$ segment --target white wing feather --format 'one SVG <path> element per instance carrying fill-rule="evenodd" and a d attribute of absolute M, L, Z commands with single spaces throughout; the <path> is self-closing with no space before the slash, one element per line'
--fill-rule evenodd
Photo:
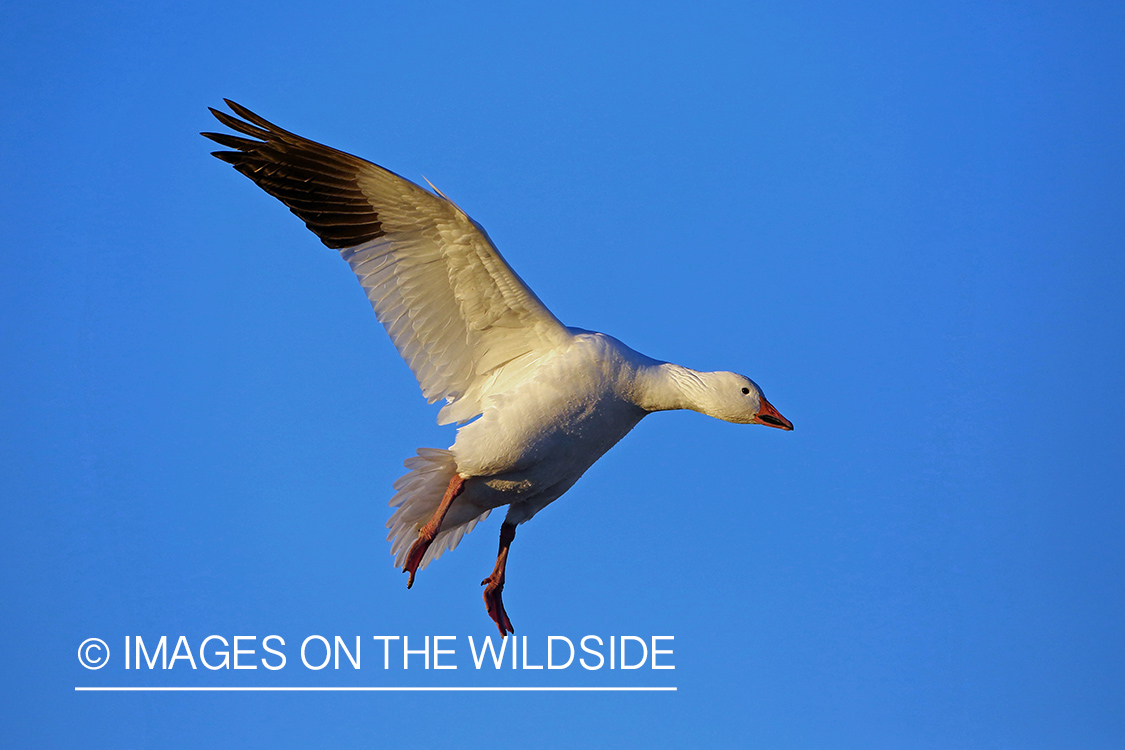
<path fill-rule="evenodd" d="M 451 202 L 372 165 L 375 170 L 361 181 L 365 194 L 385 195 L 383 182 L 398 181 L 412 189 L 397 206 L 380 199 L 380 215 L 385 235 L 341 252 L 367 293 L 375 313 L 417 379 L 428 401 L 449 400 L 438 415 L 438 423 L 463 422 L 481 413 L 484 399 L 521 374 L 545 352 L 564 344 L 571 336 L 502 258 L 484 231 Z"/>
<path fill-rule="evenodd" d="M 226 134 L 204 133 L 215 142 L 238 150 L 215 153 L 288 206 L 327 246 L 339 250 L 362 284 L 377 316 L 431 403 L 443 398 L 449 401 L 438 415 L 438 423 L 465 422 L 481 413 L 488 395 L 502 391 L 527 374 L 543 354 L 566 344 L 572 336 L 501 257 L 483 229 L 443 195 L 435 194 L 375 164 L 290 133 L 228 100 L 228 104 L 241 119 L 212 109 L 220 122 L 256 140 Z"/>

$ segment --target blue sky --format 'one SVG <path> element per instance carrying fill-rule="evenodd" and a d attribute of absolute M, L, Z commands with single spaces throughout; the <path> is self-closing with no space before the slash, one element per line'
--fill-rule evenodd
<path fill-rule="evenodd" d="M 978 3 L 590 6 L 199 3 L 26 4 L 0 11 L 3 273 L 0 277 L 0 485 L 8 516 L 0 534 L 4 601 L 3 734 L 20 747 L 385 746 L 417 741 L 462 746 L 680 746 L 705 742 L 755 747 L 1119 747 L 1125 732 L 1122 462 L 1125 187 L 1122 10 L 1117 4 Z M 437 185 L 484 225 L 511 264 L 566 324 L 608 332 L 654 358 L 750 374 L 797 429 L 790 434 L 679 413 L 649 417 L 560 500 L 519 530 L 504 597 L 518 634 L 542 651 L 548 636 L 674 636 L 674 670 L 474 670 L 467 642 L 493 633 L 477 584 L 491 570 L 500 518 L 492 517 L 407 589 L 383 541 L 392 482 L 416 447 L 450 445 L 345 266 L 275 200 L 208 154 L 209 113 L 228 96 L 287 128 Z M 283 671 L 124 670 L 123 638 L 284 636 L 289 663 Z M 74 693 L 89 686 L 676 686 L 677 693 Z M 457 670 L 382 670 L 376 635 L 456 635 Z M 362 670 L 302 668 L 297 644 L 309 635 L 364 637 Z M 77 645 L 93 636 L 109 643 L 111 663 L 95 672 L 75 663 Z"/>

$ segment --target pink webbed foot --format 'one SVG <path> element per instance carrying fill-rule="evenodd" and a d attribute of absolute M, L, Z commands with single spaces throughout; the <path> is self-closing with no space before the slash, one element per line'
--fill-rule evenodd
<path fill-rule="evenodd" d="M 407 559 L 404 565 L 403 572 L 409 573 L 407 588 L 411 588 L 418 568 L 426 552 L 437 534 L 421 535 L 412 545 L 408 553 Z"/>
<path fill-rule="evenodd" d="M 507 633 L 514 633 L 514 629 L 507 615 L 502 601 L 503 579 L 502 574 L 498 581 L 494 575 L 482 580 L 482 585 L 486 586 L 483 597 L 489 616 L 497 626 L 502 637 L 506 637 Z"/>
<path fill-rule="evenodd" d="M 409 550 L 403 572 L 409 573 L 407 588 L 411 588 L 417 571 L 428 549 L 436 537 L 441 524 L 453 501 L 463 491 L 465 479 L 457 473 L 451 480 L 441 502 L 431 518 L 419 531 L 419 535 Z"/>
<path fill-rule="evenodd" d="M 514 633 L 514 629 L 506 613 L 502 600 L 502 592 L 505 580 L 506 563 L 511 543 L 514 539 L 516 525 L 505 521 L 501 527 L 499 547 L 496 563 L 493 571 L 490 576 L 482 581 L 482 585 L 486 586 L 483 597 L 489 616 L 497 626 L 503 638 L 509 633 Z"/>

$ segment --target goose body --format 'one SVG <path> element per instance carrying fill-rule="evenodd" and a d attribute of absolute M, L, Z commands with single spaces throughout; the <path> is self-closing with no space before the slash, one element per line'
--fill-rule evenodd
<path fill-rule="evenodd" d="M 646 413 L 633 399 L 638 368 L 645 367 L 644 358 L 610 337 L 599 333 L 577 332 L 569 342 L 541 359 L 538 367 L 511 389 L 492 398 L 479 419 L 459 429 L 452 451 L 459 471 L 482 481 L 467 486 L 461 498 L 483 511 L 510 504 L 509 519 L 522 523 L 566 491 L 601 456 L 635 426 Z"/>
<path fill-rule="evenodd" d="M 441 193 L 432 193 L 379 166 L 287 132 L 228 100 L 237 117 L 211 109 L 221 123 L 249 138 L 217 133 L 202 134 L 233 150 L 213 152 L 288 206 L 329 247 L 338 250 L 354 271 L 393 343 L 411 368 L 429 402 L 445 399 L 438 423 L 462 423 L 449 450 L 421 449 L 404 463 L 411 471 L 395 483 L 388 537 L 395 560 L 411 577 L 456 543 L 494 508 L 508 505 L 494 572 L 482 582 L 487 610 L 503 635 L 514 631 L 501 601 L 508 552 L 517 527 L 566 492 L 585 471 L 649 413 L 671 409 L 692 409 L 727 421 L 793 429 L 748 377 L 728 372 L 699 372 L 644 356 L 609 335 L 564 327 L 505 262 L 483 229 Z"/>

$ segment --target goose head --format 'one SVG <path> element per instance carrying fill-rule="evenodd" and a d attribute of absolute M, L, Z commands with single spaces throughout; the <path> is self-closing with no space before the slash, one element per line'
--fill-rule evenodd
<path fill-rule="evenodd" d="M 695 394 L 699 412 L 729 422 L 743 424 L 759 424 L 784 430 L 792 430 L 793 426 L 766 398 L 760 387 L 751 379 L 743 375 L 731 372 L 700 373 L 704 388 Z"/>
<path fill-rule="evenodd" d="M 724 421 L 742 424 L 759 424 L 784 430 L 793 430 L 793 425 L 766 398 L 760 387 L 748 377 L 734 372 L 701 372 L 669 363 L 663 363 L 653 369 L 654 374 L 642 406 L 650 410 L 675 409 L 690 409 Z"/>

